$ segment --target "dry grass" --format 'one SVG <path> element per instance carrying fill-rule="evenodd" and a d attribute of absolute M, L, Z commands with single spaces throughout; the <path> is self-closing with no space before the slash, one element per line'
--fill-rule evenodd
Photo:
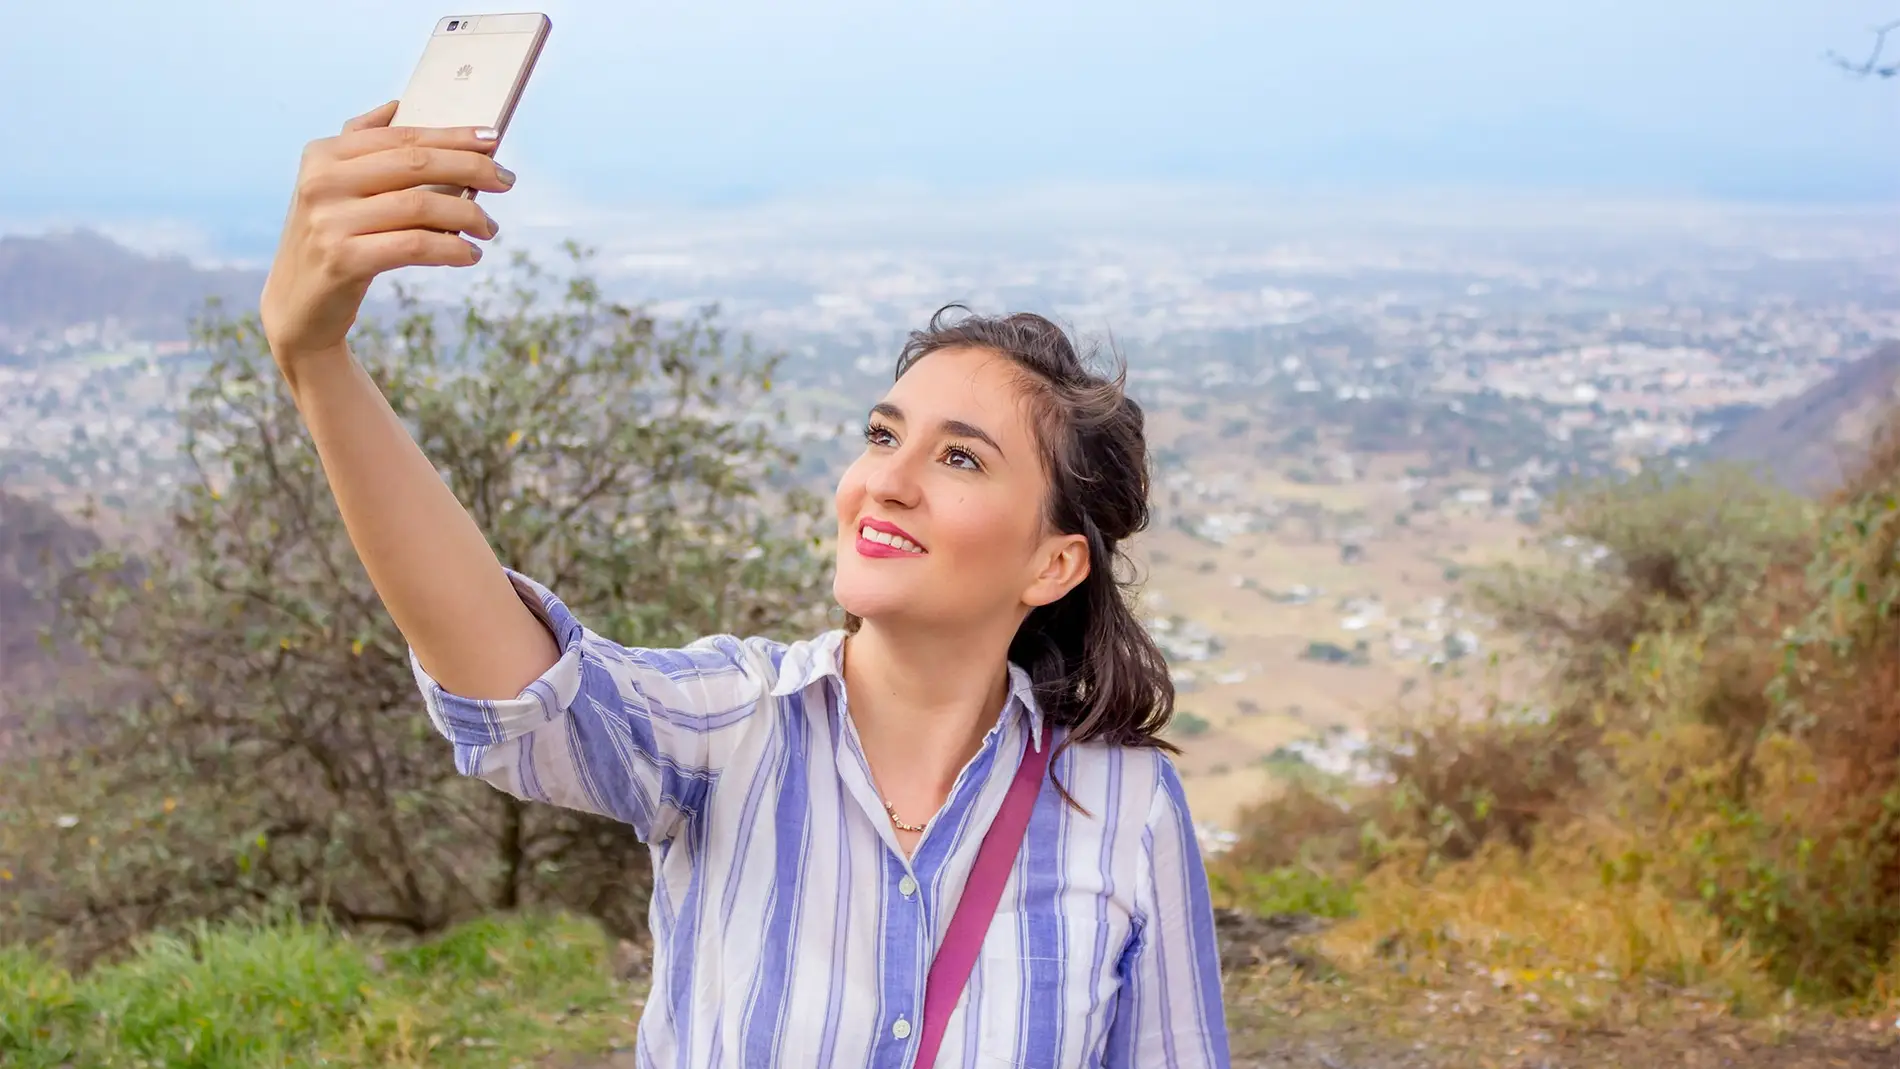
<path fill-rule="evenodd" d="M 1359 894 L 1357 916 L 1328 933 L 1320 947 L 1331 960 L 1354 975 L 1410 984 L 1466 973 L 1483 976 L 1497 987 L 1536 996 L 1529 1002 L 1558 1010 L 1573 1023 L 1596 1024 L 1617 1005 L 1619 995 L 1658 989 L 1752 1014 L 1771 1008 L 1780 993 L 1768 982 L 1746 941 L 1725 935 L 1718 917 L 1652 884 L 1605 878 L 1582 844 L 1541 845 L 1529 854 L 1494 846 L 1480 856 L 1420 878 L 1407 866 L 1389 865 L 1366 881 Z"/>

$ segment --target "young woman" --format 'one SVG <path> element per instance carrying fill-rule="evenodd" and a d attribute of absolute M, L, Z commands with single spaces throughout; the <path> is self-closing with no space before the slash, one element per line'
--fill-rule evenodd
<path fill-rule="evenodd" d="M 418 188 L 433 183 L 501 193 L 514 178 L 491 159 L 492 131 L 391 129 L 387 104 L 308 147 L 261 307 L 271 349 L 313 437 L 355 548 L 410 649 L 427 708 L 463 770 L 517 796 L 602 813 L 629 823 L 653 846 L 655 975 L 638 1036 L 641 1066 L 859 1066 L 1216 1067 L 1228 1062 L 1211 905 L 1182 787 L 1158 737 L 1174 701 L 1163 657 L 1133 615 L 1113 572 L 1122 543 L 1148 522 L 1143 413 L 1116 381 L 1091 374 L 1060 329 L 1038 316 L 935 318 L 899 354 L 894 385 L 870 410 L 863 453 L 839 479 L 835 593 L 849 626 L 794 644 L 717 635 L 678 650 L 626 649 L 586 629 L 550 590 L 505 569 L 344 344 L 370 279 L 396 266 L 472 264 L 497 225 L 475 203 Z"/>

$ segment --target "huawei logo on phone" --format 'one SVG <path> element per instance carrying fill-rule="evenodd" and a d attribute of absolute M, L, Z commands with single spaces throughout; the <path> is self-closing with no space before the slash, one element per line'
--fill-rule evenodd
<path fill-rule="evenodd" d="M 456 80 L 466 80 L 471 76 L 473 69 L 472 64 L 462 64 L 456 71 L 454 76 Z"/>

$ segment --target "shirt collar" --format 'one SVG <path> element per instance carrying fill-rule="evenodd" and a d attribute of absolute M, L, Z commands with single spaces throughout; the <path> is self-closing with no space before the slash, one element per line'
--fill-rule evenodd
<path fill-rule="evenodd" d="M 778 678 L 770 693 L 775 697 L 784 697 L 799 692 L 826 677 L 838 678 L 841 689 L 843 684 L 840 662 L 846 631 L 834 629 L 812 639 L 791 644 L 781 660 Z M 1005 708 L 1005 717 L 1012 710 L 1021 710 L 1028 723 L 1032 747 L 1040 752 L 1043 744 L 1043 716 L 1034 695 L 1033 684 L 1026 670 L 1012 662 L 1008 666 L 1010 685 L 1010 699 Z"/>

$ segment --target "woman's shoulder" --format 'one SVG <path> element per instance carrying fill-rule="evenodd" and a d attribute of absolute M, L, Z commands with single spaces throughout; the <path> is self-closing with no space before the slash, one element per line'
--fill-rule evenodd
<path fill-rule="evenodd" d="M 841 630 L 830 630 L 796 639 L 781 639 L 763 635 L 753 635 L 742 638 L 726 637 L 759 658 L 770 670 L 770 679 L 775 691 L 784 692 L 799 690 L 827 674 L 836 674 L 839 670 L 838 658 L 845 632 Z"/>
<path fill-rule="evenodd" d="M 1168 747 L 1142 744 L 1128 744 L 1097 739 L 1068 743 L 1065 748 L 1076 762 L 1097 766 L 1113 766 L 1124 775 L 1132 775 L 1157 784 L 1168 778 L 1179 779 L 1179 772 Z"/>
<path fill-rule="evenodd" d="M 640 653 L 654 655 L 678 654 L 692 657 L 721 656 L 735 663 L 765 659 L 775 668 L 782 664 L 822 663 L 827 657 L 835 660 L 838 641 L 844 635 L 841 630 L 797 638 L 783 638 L 762 634 L 742 634 L 734 632 L 716 632 L 701 635 L 676 648 L 646 647 L 628 647 Z"/>
<path fill-rule="evenodd" d="M 676 649 L 636 649 L 628 651 L 657 667 L 688 671 L 716 666 L 726 671 L 736 670 L 778 695 L 798 691 L 821 677 L 838 672 L 838 653 L 844 633 L 841 629 L 793 639 L 758 634 L 716 633 L 704 635 Z"/>
<path fill-rule="evenodd" d="M 1181 776 L 1170 754 L 1160 747 L 1122 744 L 1097 740 L 1069 745 L 1058 772 L 1075 801 L 1091 812 L 1112 810 L 1119 816 L 1144 825 L 1159 816 L 1186 812 L 1186 799 Z"/>
<path fill-rule="evenodd" d="M 754 703 L 767 694 L 782 697 L 823 676 L 826 665 L 836 665 L 836 639 L 827 633 L 791 640 L 767 635 L 717 632 L 700 635 L 679 645 L 624 645 L 590 633 L 582 641 L 582 659 L 592 659 L 612 674 L 653 685 L 662 680 L 671 685 L 724 695 L 723 701 L 736 707 L 747 694 Z"/>

